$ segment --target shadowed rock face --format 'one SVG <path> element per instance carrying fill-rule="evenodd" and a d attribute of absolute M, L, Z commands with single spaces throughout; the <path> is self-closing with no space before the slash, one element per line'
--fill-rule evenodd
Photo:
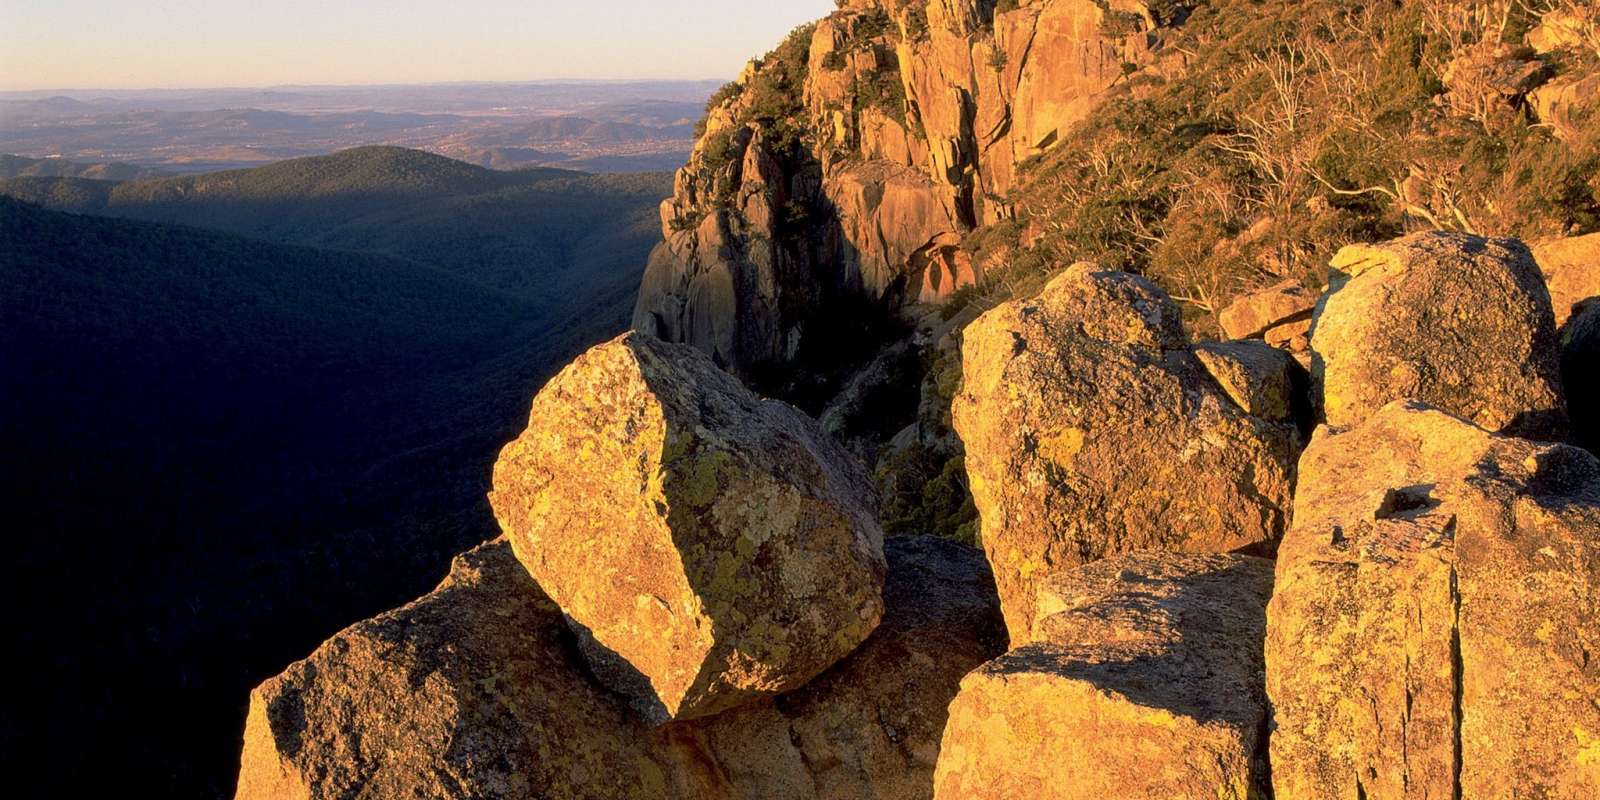
<path fill-rule="evenodd" d="M 568 616 L 598 677 L 630 698 L 655 722 L 699 717 L 798 687 L 849 653 L 871 633 L 881 617 L 884 566 L 874 493 L 862 468 L 812 420 L 786 404 L 759 399 L 695 349 L 632 333 L 591 349 L 553 379 L 534 400 L 528 430 L 506 447 L 496 465 L 491 503 L 519 558 Z"/>
<path fill-rule="evenodd" d="M 936 3 L 853 0 L 817 24 L 808 38 L 792 119 L 767 120 L 749 88 L 784 66 L 756 61 L 738 81 L 741 91 L 710 110 L 702 138 L 662 207 L 663 242 L 651 257 L 634 314 L 635 329 L 698 347 L 741 376 L 764 363 L 786 362 L 850 300 L 868 299 L 890 308 L 910 302 L 934 302 L 983 278 L 982 267 L 968 261 L 954 244 L 973 227 L 1013 216 L 1003 199 L 1014 186 L 1018 163 L 1043 151 L 1090 114 L 1108 88 L 1134 71 L 1181 70 L 1185 56 L 1163 51 L 1165 35 L 1188 14 L 1189 2 L 1027 0 L 999 13 L 993 0 L 942 0 Z M 784 124 L 804 130 L 800 146 L 785 153 L 773 131 Z"/>
<path fill-rule="evenodd" d="M 951 709 L 935 780 L 939 800 L 969 800 L 1035 797 L 1062 800 L 1103 800 L 1110 798 L 1248 798 L 1261 796 L 1268 781 L 1264 755 L 1266 710 L 1261 650 L 1267 601 L 1272 589 L 1272 562 L 1247 556 L 1144 553 L 1118 556 L 1053 576 L 1041 589 L 1033 642 L 981 667 L 965 679 Z"/>
<path fill-rule="evenodd" d="M 1276 590 L 1268 610 L 1267 684 L 1276 719 L 1271 744 L 1273 782 L 1278 797 L 1357 798 L 1594 797 L 1600 789 L 1600 704 L 1600 540 L 1600 462 L 1580 449 L 1495 436 L 1446 413 L 1410 402 L 1395 402 L 1352 429 L 1321 429 L 1301 460 L 1294 526 L 1280 546 Z"/>
<path fill-rule="evenodd" d="M 886 544 L 890 573 L 885 589 L 885 620 L 863 646 L 839 664 L 798 691 L 717 716 L 703 725 L 707 747 L 734 787 L 733 796 L 755 800 L 819 798 L 930 799 L 948 707 L 964 675 L 1005 650 L 1006 636 L 989 570 L 979 550 L 947 541 L 922 537 L 892 537 Z"/>
<path fill-rule="evenodd" d="M 1556 332 L 1549 294 L 1527 247 L 1513 240 L 1492 240 L 1459 234 L 1428 232 L 1378 245 L 1357 245 L 1343 248 L 1331 263 L 1330 286 L 1318 310 L 1312 336 L 1314 381 L 1329 425 L 1355 425 L 1393 400 L 1416 398 L 1494 431 L 1559 441 L 1566 433 L 1565 405 L 1560 392 Z"/>
<path fill-rule="evenodd" d="M 862 647 L 799 691 L 701 720 L 650 727 L 619 698 L 592 678 L 560 611 L 529 577 L 503 539 L 462 555 L 441 587 L 413 604 L 347 629 L 253 693 L 237 797 L 246 800 L 436 798 L 734 800 L 817 800 L 846 797 L 928 798 L 948 704 L 963 674 L 1004 650 L 1003 627 L 981 552 L 942 540 L 895 538 L 886 543 L 890 568 L 884 621 Z"/>
<path fill-rule="evenodd" d="M 1574 313 L 1562 330 L 1562 344 L 1561 365 L 1564 388 L 1570 411 L 1574 441 L 1595 453 L 1600 453 L 1600 298 L 1591 300 Z"/>
<path fill-rule="evenodd" d="M 963 333 L 963 386 L 953 402 L 952 417 L 966 450 L 966 466 L 981 521 L 981 538 L 991 563 L 1014 644 L 1025 641 L 1033 628 L 1038 582 L 1055 570 L 1142 548 L 1210 553 L 1271 546 L 1286 526 L 1297 439 L 1293 426 L 1253 417 L 1226 395 L 1188 346 L 1174 302 L 1145 279 L 1079 264 L 1050 282 L 1036 299 L 1006 303 L 982 315 Z"/>

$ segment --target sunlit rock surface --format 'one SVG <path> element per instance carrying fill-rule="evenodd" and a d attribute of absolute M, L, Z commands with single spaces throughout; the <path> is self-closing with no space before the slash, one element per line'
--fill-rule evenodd
<path fill-rule="evenodd" d="M 812 420 L 786 404 L 758 398 L 696 349 L 629 333 L 586 352 L 549 382 L 534 399 L 527 431 L 505 448 L 495 467 L 491 504 L 518 557 L 568 616 L 597 675 L 656 721 L 698 717 L 797 688 L 853 650 L 868 636 L 881 618 L 884 566 L 874 491 L 862 467 Z"/>
<path fill-rule="evenodd" d="M 1398 400 L 1353 429 L 1322 429 L 1301 460 L 1294 525 L 1280 547 L 1266 643 L 1268 689 L 1275 716 L 1270 750 L 1277 797 L 1349 798 L 1584 798 L 1600 794 L 1600 619 L 1600 462 L 1580 449 L 1499 437 L 1436 409 Z"/>

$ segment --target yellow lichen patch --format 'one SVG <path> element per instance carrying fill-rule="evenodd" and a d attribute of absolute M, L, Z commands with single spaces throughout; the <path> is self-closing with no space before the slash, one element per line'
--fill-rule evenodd
<path fill-rule="evenodd" d="M 703 507 L 713 503 L 723 486 L 719 476 L 720 472 L 731 460 L 731 456 L 721 451 L 696 455 L 683 463 L 673 465 L 672 469 L 677 472 L 680 478 L 673 494 L 680 498 L 691 507 Z"/>
<path fill-rule="evenodd" d="M 1083 449 L 1086 439 L 1085 432 L 1076 428 L 1067 427 L 1039 440 L 1038 452 L 1041 457 L 1061 467 L 1070 467 L 1075 456 Z"/>
<path fill-rule="evenodd" d="M 1575 759 L 1578 766 L 1584 769 L 1600 772 L 1600 738 L 1580 727 L 1572 729 L 1578 745 L 1578 751 Z"/>

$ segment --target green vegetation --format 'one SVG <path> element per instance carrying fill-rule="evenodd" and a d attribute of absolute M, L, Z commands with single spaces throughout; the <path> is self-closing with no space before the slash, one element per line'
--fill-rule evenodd
<path fill-rule="evenodd" d="M 58 158 L 36 159 L 10 155 L 0 155 L 0 180 L 23 177 L 60 177 L 83 178 L 98 180 L 120 181 L 163 177 L 167 174 L 159 170 L 123 163 L 107 163 L 87 164 L 74 162 Z"/>
<path fill-rule="evenodd" d="M 890 67 L 857 76 L 852 92 L 855 112 L 859 113 L 869 108 L 877 110 L 903 126 L 907 125 L 907 100 L 901 76 L 897 55 L 891 54 Z"/>
<path fill-rule="evenodd" d="M 881 518 L 886 535 L 933 535 L 973 545 L 979 545 L 977 512 L 967 485 L 964 461 L 961 457 L 943 458 L 936 452 L 920 444 L 913 444 L 880 460 L 876 476 L 882 496 Z"/>
<path fill-rule="evenodd" d="M 1600 230 L 1600 120 L 1584 120 L 1575 140 L 1563 141 L 1528 121 L 1527 112 L 1474 80 L 1474 70 L 1532 54 L 1494 47 L 1519 38 L 1528 20 L 1505 0 L 1384 4 L 1333 0 L 1220 0 L 1196 6 L 1170 46 L 1196 55 L 1186 76 L 1173 80 L 1137 75 L 1119 85 L 1098 113 L 1025 169 L 1014 198 L 1022 225 L 1012 231 L 1013 267 L 986 287 L 991 294 L 1008 297 L 1037 287 L 1045 271 L 1081 258 L 1148 274 L 1182 300 L 1201 331 L 1235 292 L 1286 278 L 1320 285 L 1329 255 L 1343 243 L 1391 237 L 1411 228 L 1441 227 L 1494 235 L 1544 236 Z M 1594 60 L 1567 65 L 1548 58 L 1545 68 L 1561 72 L 1594 68 Z M 1159 19 L 1184 14 L 1183 4 L 1153 9 Z M 1022 228 L 1038 234 L 1030 249 L 1018 246 Z"/>
<path fill-rule="evenodd" d="M 52 764 L 119 765 L 119 781 L 157 795 L 226 796 L 246 691 L 340 626 L 425 591 L 452 553 L 495 533 L 482 507 L 487 462 L 526 412 L 526 393 L 560 356 L 560 341 L 524 302 L 424 266 L 396 259 L 283 246 L 180 227 L 60 214 L 0 197 L 0 331 L 8 348 L 0 373 L 8 410 L 0 426 L 10 464 L 7 487 L 20 569 L 12 578 L 19 595 L 49 608 L 56 625 L 23 625 L 7 639 L 34 656 L 18 664 L 32 689 L 13 706 L 20 720 L 43 720 L 14 755 Z M 555 346 L 546 354 L 525 345 L 536 339 Z"/>
<path fill-rule="evenodd" d="M 918 0 L 899 0 L 898 11 L 904 23 L 905 36 L 912 41 L 922 41 L 927 39 L 930 35 L 928 19 L 925 6 Z"/>
<path fill-rule="evenodd" d="M 803 100 L 804 85 L 808 69 L 811 38 L 815 30 L 815 24 L 807 24 L 792 31 L 780 45 L 761 59 L 760 67 L 750 81 L 742 106 L 741 123 L 753 121 L 761 123 L 766 132 L 768 145 L 779 159 L 794 158 L 806 132 L 804 120 L 807 116 Z"/>
<path fill-rule="evenodd" d="M 734 138 L 747 126 L 759 124 L 764 134 L 766 145 L 773 156 L 786 163 L 792 163 L 805 157 L 802 143 L 808 134 L 805 121 L 808 116 L 803 102 L 804 86 L 809 67 L 810 42 L 816 25 L 808 24 L 794 29 L 780 45 L 757 62 L 756 68 L 745 83 L 730 83 L 717 92 L 707 104 L 707 115 L 696 124 L 696 133 L 701 142 L 698 162 L 702 179 L 710 186 L 715 185 L 724 169 L 743 154 L 744 144 Z M 732 124 L 710 134 L 706 134 L 710 115 L 723 107 L 732 113 Z M 719 203 L 731 202 L 731 186 L 723 186 L 721 195 L 712 199 Z"/>

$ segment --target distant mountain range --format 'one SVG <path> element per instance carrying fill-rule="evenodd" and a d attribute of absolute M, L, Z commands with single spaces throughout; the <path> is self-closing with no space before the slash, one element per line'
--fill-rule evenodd
<path fill-rule="evenodd" d="M 209 228 L 282 243 L 383 253 L 429 264 L 530 301 L 564 303 L 569 282 L 589 286 L 596 280 L 612 281 L 616 290 L 631 289 L 642 257 L 660 227 L 654 204 L 671 190 L 669 175 L 591 175 L 556 169 L 495 171 L 419 151 L 371 146 L 327 156 L 292 160 L 253 169 L 120 183 L 73 178 L 22 178 L 0 181 L 0 194 L 59 210 Z"/>
<path fill-rule="evenodd" d="M 596 171 L 670 170 L 682 164 L 692 144 L 692 125 L 717 84 L 709 82 L 602 83 L 517 85 L 488 84 L 445 87 L 350 87 L 260 90 L 172 91 L 62 94 L 0 93 L 0 151 L 35 157 L 53 156 L 83 161 L 125 161 L 184 173 L 262 164 L 281 159 L 324 154 L 363 145 L 391 145 L 418 148 L 496 168 L 551 165 Z"/>
<path fill-rule="evenodd" d="M 341 626 L 420 593 L 439 578 L 451 554 L 498 533 L 484 500 L 494 453 L 524 425 L 528 398 L 559 363 L 625 327 L 641 264 L 657 233 L 656 205 L 671 189 L 667 174 L 594 176 L 560 170 L 498 172 L 398 147 L 364 149 L 229 173 L 125 182 L 66 177 L 23 177 L 0 182 L 0 247 L 0 396 L 6 399 L 0 425 L 14 562 L 10 601 L 49 610 L 24 623 L 8 617 L 6 639 L 29 653 L 25 686 L 0 709 L 0 747 L 34 766 L 7 779 L 19 796 L 85 794 L 105 780 L 142 796 L 225 797 L 231 793 L 246 692 Z"/>

